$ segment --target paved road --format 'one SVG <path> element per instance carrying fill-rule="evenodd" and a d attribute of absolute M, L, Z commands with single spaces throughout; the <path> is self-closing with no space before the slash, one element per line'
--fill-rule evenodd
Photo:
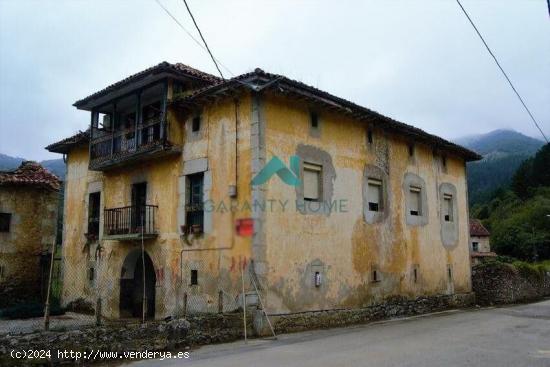
<path fill-rule="evenodd" d="M 203 347 L 192 352 L 189 360 L 154 360 L 131 363 L 131 367 L 144 366 L 206 366 L 210 367 L 225 366 L 299 367 L 370 366 L 382 367 L 397 366 L 422 366 L 429 367 L 458 366 L 506 366 L 517 367 L 550 366 L 550 300 L 527 305 L 466 311 L 451 311 L 427 316 L 345 328 L 281 335 L 277 341 L 261 340 L 252 340 L 246 345 L 240 342 Z"/>

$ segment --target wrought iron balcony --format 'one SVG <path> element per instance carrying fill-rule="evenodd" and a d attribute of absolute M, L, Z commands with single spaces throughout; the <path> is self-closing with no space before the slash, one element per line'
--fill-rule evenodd
<path fill-rule="evenodd" d="M 106 209 L 104 211 L 104 238 L 111 240 L 138 240 L 142 238 L 147 239 L 156 237 L 158 234 L 156 227 L 156 214 L 158 210 L 158 206 L 150 205 L 145 205 L 141 206 L 130 206 Z"/>

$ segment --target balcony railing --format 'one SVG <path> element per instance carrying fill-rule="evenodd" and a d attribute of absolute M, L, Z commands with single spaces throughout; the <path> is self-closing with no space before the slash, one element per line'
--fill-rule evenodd
<path fill-rule="evenodd" d="M 141 206 L 129 206 L 117 208 L 104 209 L 104 235 L 109 239 L 139 239 L 142 235 L 149 238 L 158 234 L 156 227 L 156 213 L 159 206 L 149 205 Z"/>

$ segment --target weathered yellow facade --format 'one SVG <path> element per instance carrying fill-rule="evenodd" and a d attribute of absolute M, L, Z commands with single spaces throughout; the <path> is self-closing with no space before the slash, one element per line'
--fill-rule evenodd
<path fill-rule="evenodd" d="M 181 154 L 130 163 L 102 171 L 89 171 L 89 148 L 85 143 L 68 150 L 63 253 L 64 263 L 64 304 L 82 297 L 93 305 L 101 298 L 103 314 L 110 318 L 125 317 L 121 311 L 121 283 L 137 274 L 136 260 L 141 252 L 141 240 L 110 240 L 103 229 L 105 218 L 101 218 L 99 239 L 87 239 L 88 194 L 101 192 L 101 209 L 130 206 L 132 183 L 147 182 L 147 204 L 157 206 L 156 223 L 158 235 L 142 242 L 154 268 L 154 317 L 159 318 L 182 313 L 190 308 L 218 309 L 218 295 L 224 293 L 236 296 L 241 288 L 241 268 L 252 269 L 268 312 L 281 313 L 336 308 L 357 308 L 397 296 L 412 298 L 423 295 L 466 293 L 471 291 L 465 159 L 455 152 L 437 149 L 428 142 L 385 129 L 383 123 L 371 124 L 351 116 L 271 91 L 245 90 L 188 108 L 181 107 L 169 81 L 167 118 L 171 143 L 182 147 Z M 322 166 L 322 189 L 330 209 L 316 210 L 310 206 L 321 204 L 304 201 L 302 188 L 287 185 L 275 175 L 262 186 L 251 186 L 251 180 L 274 155 L 287 164 L 293 155 L 300 157 L 300 168 L 308 161 Z M 183 235 L 188 174 L 204 173 L 204 234 Z M 380 176 L 384 189 L 384 207 L 374 216 L 366 210 L 366 187 L 371 171 Z M 406 198 L 409 182 L 423 187 L 422 218 L 409 217 Z M 240 236 L 235 233 L 235 222 L 250 218 L 254 224 L 254 236 Z M 450 222 L 442 220 L 442 196 L 452 194 L 453 216 Z M 193 118 L 199 114 L 201 123 L 199 131 L 192 131 Z M 311 111 L 318 115 L 318 125 L 312 132 Z M 192 284 L 192 271 L 198 271 L 198 285 Z M 247 279 L 246 291 L 254 290 Z"/>

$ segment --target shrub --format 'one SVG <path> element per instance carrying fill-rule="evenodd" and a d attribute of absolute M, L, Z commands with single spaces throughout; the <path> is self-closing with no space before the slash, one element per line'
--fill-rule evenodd
<path fill-rule="evenodd" d="M 518 270 L 521 275 L 527 278 L 533 278 L 542 281 L 544 277 L 545 270 L 544 266 L 540 265 L 536 265 L 521 261 L 515 261 L 512 265 Z"/>

